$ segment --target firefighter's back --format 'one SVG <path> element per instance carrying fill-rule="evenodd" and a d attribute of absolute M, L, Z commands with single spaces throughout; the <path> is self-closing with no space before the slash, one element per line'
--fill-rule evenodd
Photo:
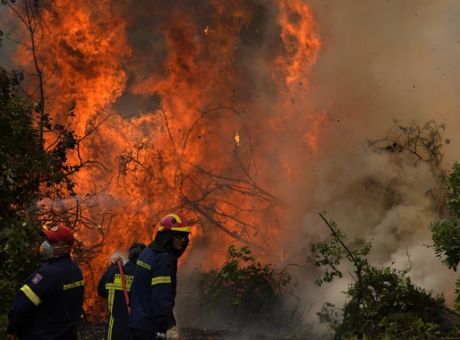
<path fill-rule="evenodd" d="M 142 251 L 136 263 L 136 269 L 133 283 L 131 291 L 131 299 L 132 307 L 129 326 L 134 329 L 138 329 L 153 332 L 154 328 L 153 312 L 151 304 L 151 278 L 152 276 L 151 271 L 155 261 L 155 253 L 148 247 Z"/>
<path fill-rule="evenodd" d="M 129 261 L 123 266 L 123 275 L 121 274 L 117 265 L 115 264 L 110 266 L 100 281 L 98 289 L 99 295 L 107 299 L 109 314 L 109 321 L 107 327 L 106 336 L 107 340 L 130 340 L 131 336 L 129 328 L 129 317 L 127 303 L 129 303 L 129 293 L 134 276 L 135 264 Z M 123 285 L 125 285 L 128 296 L 128 302 L 126 299 Z"/>
<path fill-rule="evenodd" d="M 84 289 L 82 272 L 78 266 L 71 260 L 69 256 L 54 259 L 38 270 L 29 277 L 21 290 L 29 297 L 33 297 L 34 302 L 37 306 L 37 308 L 24 329 L 18 334 L 21 340 L 34 339 L 69 339 L 76 338 L 76 327 L 81 316 L 84 296 Z"/>

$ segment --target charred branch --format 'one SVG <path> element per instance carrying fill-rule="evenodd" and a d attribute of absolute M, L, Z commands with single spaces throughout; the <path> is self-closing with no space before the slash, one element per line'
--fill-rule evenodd
<path fill-rule="evenodd" d="M 418 160 L 427 163 L 432 166 L 438 168 L 442 162 L 443 156 L 441 149 L 444 144 L 449 142 L 443 140 L 441 133 L 445 128 L 444 124 L 439 124 L 432 120 L 420 125 L 415 122 L 411 122 L 408 126 L 404 126 L 395 120 L 394 125 L 390 128 L 385 137 L 375 140 L 368 141 L 369 146 L 376 151 L 383 151 L 391 153 L 397 153 L 406 152 L 412 155 Z"/>

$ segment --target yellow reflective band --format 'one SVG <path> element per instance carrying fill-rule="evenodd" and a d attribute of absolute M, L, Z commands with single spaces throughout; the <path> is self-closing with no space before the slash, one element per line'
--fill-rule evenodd
<path fill-rule="evenodd" d="M 63 290 L 67 290 L 79 287 L 84 285 L 84 281 L 83 280 L 79 280 L 81 281 L 78 281 L 63 285 Z"/>
<path fill-rule="evenodd" d="M 115 274 L 114 281 L 113 283 L 106 283 L 104 288 L 110 291 L 111 290 L 123 290 L 123 286 L 121 280 L 121 275 L 119 274 Z M 126 287 L 127 291 L 130 291 L 131 285 L 134 277 L 130 275 L 126 275 L 125 277 L 126 281 Z"/>
<path fill-rule="evenodd" d="M 138 259 L 136 262 L 137 265 L 145 269 L 150 270 L 151 270 L 151 266 L 148 264 Z"/>
<path fill-rule="evenodd" d="M 41 300 L 29 286 L 25 284 L 20 289 L 29 299 L 34 305 L 38 306 L 41 302 Z"/>
<path fill-rule="evenodd" d="M 109 289 L 108 302 L 109 311 L 112 315 L 113 311 L 112 308 L 113 310 L 114 294 L 114 289 Z"/>
<path fill-rule="evenodd" d="M 131 275 L 125 275 L 125 279 L 126 285 L 127 290 L 129 291 L 133 281 L 134 277 Z M 121 274 L 115 274 L 114 280 L 114 284 L 118 284 L 122 286 L 122 281 Z"/>
<path fill-rule="evenodd" d="M 178 223 L 182 223 L 182 222 L 181 218 L 176 214 L 172 213 L 167 215 L 168 217 L 170 216 L 174 218 Z"/>
<path fill-rule="evenodd" d="M 108 302 L 109 311 L 110 315 L 109 325 L 108 329 L 107 340 L 111 340 L 112 336 L 113 324 L 114 320 L 113 315 L 113 306 L 115 294 L 113 289 L 109 289 Z M 107 289 L 107 285 L 106 283 L 106 287 Z"/>
<path fill-rule="evenodd" d="M 114 318 L 112 314 L 110 317 L 108 330 L 107 339 L 108 340 L 112 340 L 112 332 L 113 330 Z"/>
<path fill-rule="evenodd" d="M 105 286 L 106 289 L 110 291 L 117 290 L 123 290 L 121 283 L 116 284 L 112 283 L 107 283 Z"/>
<path fill-rule="evenodd" d="M 190 233 L 191 232 L 191 228 L 190 226 L 187 226 L 183 227 L 170 227 L 172 228 L 170 230 L 174 231 L 178 231 Z M 160 225 L 158 228 L 158 231 L 162 231 L 166 228 L 165 227 Z"/>
<path fill-rule="evenodd" d="M 171 283 L 171 277 L 169 276 L 160 276 L 152 278 L 151 285 L 163 284 L 167 284 Z"/>
<path fill-rule="evenodd" d="M 172 227 L 171 230 L 176 231 L 186 232 L 190 233 L 191 229 L 191 227 L 190 226 L 186 226 L 184 227 Z"/>

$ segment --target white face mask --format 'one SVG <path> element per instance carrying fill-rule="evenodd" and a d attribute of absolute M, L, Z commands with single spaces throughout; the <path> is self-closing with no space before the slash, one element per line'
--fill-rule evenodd
<path fill-rule="evenodd" d="M 63 246 L 52 245 L 48 240 L 46 240 L 40 245 L 39 252 L 42 259 L 42 260 L 46 260 L 63 255 L 63 253 L 58 251 L 57 255 L 54 250 L 61 248 L 70 248 L 67 245 Z"/>
<path fill-rule="evenodd" d="M 40 246 L 39 251 L 40 255 L 43 260 L 45 260 L 49 259 L 53 257 L 53 248 L 51 244 L 50 244 L 48 240 L 45 240 Z"/>

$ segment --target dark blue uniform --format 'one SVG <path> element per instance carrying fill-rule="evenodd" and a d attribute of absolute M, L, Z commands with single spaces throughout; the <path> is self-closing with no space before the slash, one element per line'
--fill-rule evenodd
<path fill-rule="evenodd" d="M 8 333 L 15 333 L 21 340 L 58 339 L 76 339 L 76 327 L 81 315 L 84 296 L 83 276 L 79 267 L 71 259 L 69 254 L 61 257 L 48 260 L 36 271 L 27 278 L 13 302 L 8 315 L 10 322 L 8 328 Z"/>
<path fill-rule="evenodd" d="M 146 247 L 140 255 L 136 263 L 136 268 L 135 275 L 131 291 L 131 297 L 132 307 L 129 325 L 138 334 L 142 333 L 142 338 L 146 338 L 154 339 L 156 332 L 165 332 L 175 325 L 175 319 L 173 314 L 176 292 L 177 259 L 171 251 L 163 251 L 152 249 L 152 247 Z"/>
<path fill-rule="evenodd" d="M 108 305 L 110 317 L 107 329 L 107 340 L 127 340 L 131 339 L 131 336 L 128 323 L 129 321 L 129 316 L 123 290 L 121 275 L 118 267 L 116 264 L 110 266 L 104 274 L 98 284 L 98 294 L 102 297 L 108 299 Z M 136 265 L 129 261 L 123 266 L 123 271 L 125 275 L 126 287 L 128 293 L 130 290 Z"/>

